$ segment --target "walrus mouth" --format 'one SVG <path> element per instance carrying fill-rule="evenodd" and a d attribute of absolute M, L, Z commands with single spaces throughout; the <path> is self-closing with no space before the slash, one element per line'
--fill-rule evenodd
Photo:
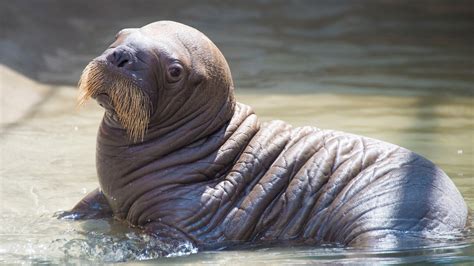
<path fill-rule="evenodd" d="M 98 102 L 100 106 L 107 110 L 109 110 L 113 111 L 113 106 L 112 106 L 110 97 L 105 93 L 99 93 L 97 96 L 93 97 L 91 98 L 93 98 Z"/>
<path fill-rule="evenodd" d="M 92 97 L 100 103 L 105 104 L 104 108 L 111 108 L 117 115 L 119 121 L 126 130 L 129 137 L 133 142 L 143 141 L 150 118 L 150 99 L 134 81 L 133 79 L 118 71 L 114 71 L 104 62 L 93 61 L 87 65 L 82 74 L 78 84 L 79 89 L 78 106 L 81 106 Z"/>

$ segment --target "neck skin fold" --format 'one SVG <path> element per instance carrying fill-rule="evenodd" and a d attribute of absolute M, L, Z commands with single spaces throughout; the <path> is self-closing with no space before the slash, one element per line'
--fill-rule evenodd
<path fill-rule="evenodd" d="M 140 143 L 131 143 L 124 129 L 116 127 L 110 116 L 105 115 L 99 129 L 96 162 L 100 185 L 109 202 L 117 218 L 122 219 L 133 218 L 132 224 L 141 223 L 150 218 L 146 211 L 143 215 L 135 215 L 141 210 L 140 203 L 153 200 L 158 202 L 152 206 L 158 206 L 161 198 L 155 194 L 170 189 L 179 184 L 197 184 L 208 181 L 223 175 L 228 170 L 224 167 L 237 158 L 252 136 L 248 134 L 249 128 L 258 129 L 258 121 L 250 107 L 227 100 L 220 108 L 208 109 L 204 105 L 201 112 L 197 111 L 170 126 L 162 127 L 158 126 L 150 127 L 147 132 L 144 141 Z"/>

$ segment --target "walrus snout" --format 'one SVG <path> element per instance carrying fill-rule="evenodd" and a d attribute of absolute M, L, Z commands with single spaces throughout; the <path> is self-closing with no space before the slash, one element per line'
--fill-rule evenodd
<path fill-rule="evenodd" d="M 131 50 L 124 47 L 120 46 L 121 47 L 113 48 L 113 50 L 108 52 L 108 53 L 105 57 L 106 61 L 112 65 L 119 68 L 129 69 L 133 69 L 134 65 L 135 65 L 137 60 L 135 58 L 132 51 Z"/>
<path fill-rule="evenodd" d="M 150 119 L 151 109 L 152 108 L 150 97 L 136 81 L 133 74 L 125 73 L 131 71 L 117 71 L 107 62 L 104 61 L 102 56 L 95 59 L 88 64 L 84 70 L 78 85 L 79 89 L 78 104 L 81 105 L 89 99 L 93 98 L 103 107 L 108 111 L 115 114 L 118 121 L 127 132 L 133 143 L 143 139 Z"/>

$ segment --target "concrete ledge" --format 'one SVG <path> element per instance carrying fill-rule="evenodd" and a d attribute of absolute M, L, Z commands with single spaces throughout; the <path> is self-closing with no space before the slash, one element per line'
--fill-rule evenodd
<path fill-rule="evenodd" d="M 35 107 L 45 100 L 52 91 L 53 89 L 49 86 L 44 85 L 36 82 L 18 73 L 2 64 L 0 64 L 0 129 L 3 129 L 7 126 L 13 123 L 18 123 L 23 119 L 27 118 L 35 111 Z"/>

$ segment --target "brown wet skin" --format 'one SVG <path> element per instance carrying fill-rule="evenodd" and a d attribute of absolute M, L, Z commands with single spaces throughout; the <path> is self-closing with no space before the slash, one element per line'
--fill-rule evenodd
<path fill-rule="evenodd" d="M 249 106 L 235 102 L 231 73 L 225 59 L 216 46 L 200 32 L 190 27 L 172 21 L 159 21 L 140 28 L 121 30 L 112 45 L 86 68 L 80 84 L 80 102 L 94 97 L 106 110 L 97 137 L 97 170 L 100 186 L 65 215 L 86 219 L 113 216 L 159 237 L 191 241 L 200 247 L 216 247 L 230 243 L 252 242 L 263 243 L 288 242 L 314 244 L 329 243 L 357 246 L 374 246 L 382 240 L 397 245 L 406 240 L 424 241 L 440 234 L 457 232 L 465 227 L 467 222 L 467 207 L 461 195 L 447 175 L 428 160 L 406 149 L 377 140 L 341 132 L 310 127 L 294 128 L 282 121 L 260 122 Z"/>

